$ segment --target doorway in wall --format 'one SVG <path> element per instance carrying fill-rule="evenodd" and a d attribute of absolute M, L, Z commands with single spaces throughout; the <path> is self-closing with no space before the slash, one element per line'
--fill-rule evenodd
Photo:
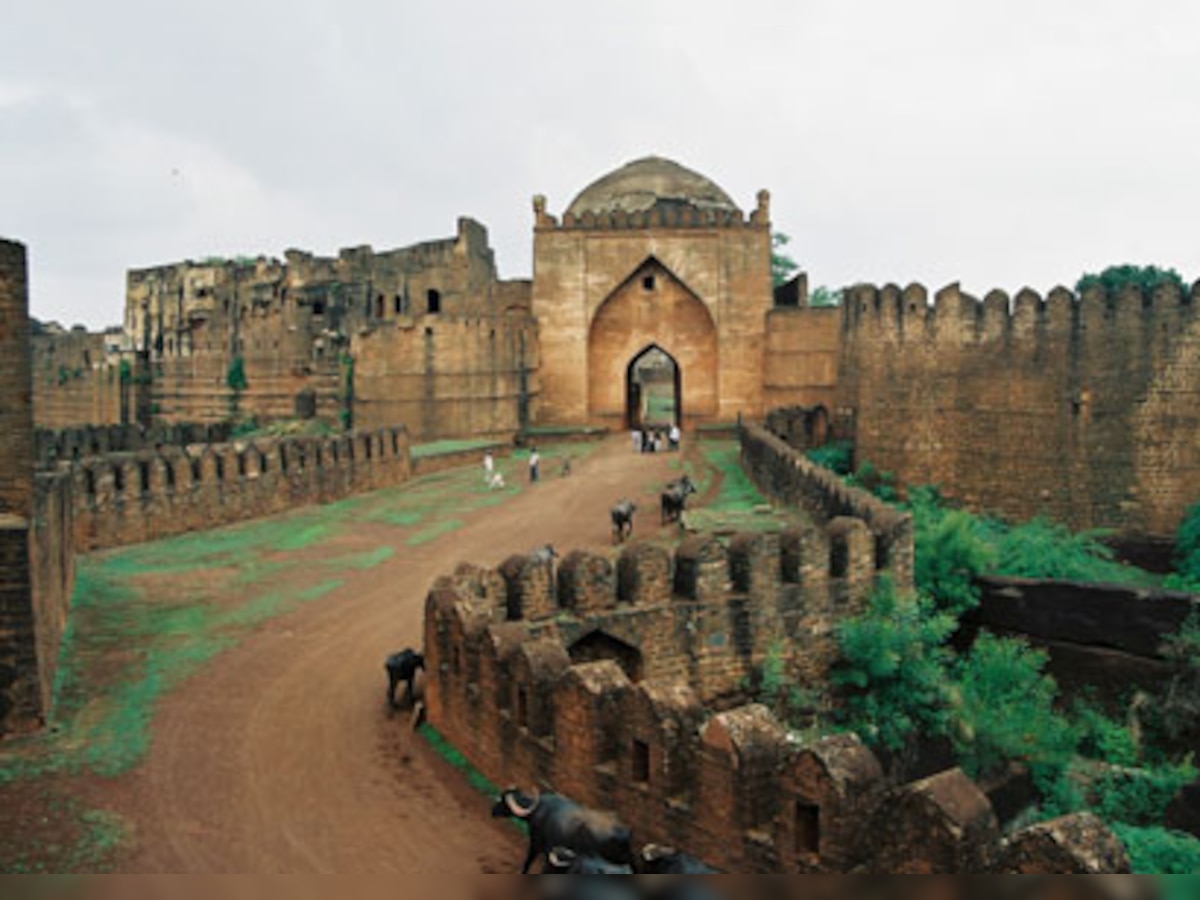
<path fill-rule="evenodd" d="M 636 355 L 627 367 L 627 425 L 631 428 L 667 428 L 682 421 L 682 392 L 681 370 L 676 360 L 659 346 L 652 344 Z"/>

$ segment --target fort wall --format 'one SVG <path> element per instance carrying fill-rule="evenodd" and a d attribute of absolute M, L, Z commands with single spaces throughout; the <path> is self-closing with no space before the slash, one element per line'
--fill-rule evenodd
<path fill-rule="evenodd" d="M 109 356 L 110 334 L 88 332 L 81 327 L 57 334 L 44 326 L 32 332 L 33 388 L 34 416 L 38 428 L 56 429 L 89 425 L 119 424 L 133 420 L 135 414 L 131 385 L 122 376 L 119 360 Z"/>
<path fill-rule="evenodd" d="M 409 439 L 403 427 L 359 432 L 333 437 L 292 437 L 217 444 L 175 445 L 88 458 L 64 464 L 70 473 L 75 551 L 84 552 L 143 542 L 197 530 L 204 530 L 401 484 L 410 478 Z"/>
<path fill-rule="evenodd" d="M 923 286 L 858 286 L 847 290 L 842 319 L 842 352 L 838 381 L 839 403 L 854 410 L 858 457 L 895 474 L 906 485 L 933 483 L 964 504 L 1019 520 L 1045 515 L 1078 528 L 1111 527 L 1131 536 L 1171 536 L 1186 507 L 1200 495 L 1200 449 L 1191 438 L 1200 424 L 1200 283 L 1187 294 L 1167 286 L 1150 295 L 1134 289 L 1112 298 L 1097 290 L 1079 296 L 1060 287 L 1044 298 L 1026 289 L 1012 298 L 997 290 L 980 301 L 953 285 L 938 293 L 932 305 Z"/>
<path fill-rule="evenodd" d="M 704 535 L 687 539 L 672 553 L 649 544 L 630 544 L 616 559 L 575 551 L 555 570 L 527 558 L 514 557 L 495 570 L 465 564 L 435 583 L 425 605 L 426 703 L 430 722 L 493 782 L 561 792 L 585 805 L 615 810 L 633 829 L 635 845 L 654 842 L 685 850 L 728 872 L 769 874 L 839 872 L 940 873 L 1129 871 L 1120 843 L 1094 819 L 1076 816 L 1001 840 L 1000 823 L 988 795 L 956 768 L 912 784 L 888 783 L 878 760 L 853 734 L 802 743 L 746 692 L 772 643 L 784 647 L 804 684 L 823 684 L 831 661 L 832 623 L 859 610 L 875 579 L 873 548 L 860 521 L 836 519 L 824 531 L 736 536 L 727 548 Z M 830 567 L 840 541 L 850 563 L 843 576 Z"/>
<path fill-rule="evenodd" d="M 848 486 L 840 477 L 808 460 L 805 456 L 759 426 L 745 425 L 739 430 L 742 466 L 763 493 L 774 501 L 803 508 L 819 523 L 829 523 L 841 517 L 848 517 L 865 523 L 870 534 L 876 567 L 889 572 L 898 587 L 910 587 L 913 582 L 914 537 L 912 518 L 861 489 Z"/>
<path fill-rule="evenodd" d="M 70 516 L 65 482 L 60 476 L 35 475 L 31 365 L 25 248 L 19 244 L 0 240 L 0 393 L 5 399 L 0 405 L 0 734 L 34 728 L 42 722 L 48 709 L 57 649 L 73 579 L 73 563 L 68 542 Z"/>

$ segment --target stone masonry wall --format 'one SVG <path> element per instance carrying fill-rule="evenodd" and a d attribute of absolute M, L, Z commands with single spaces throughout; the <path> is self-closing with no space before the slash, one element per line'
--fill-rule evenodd
<path fill-rule="evenodd" d="M 775 501 L 802 507 L 819 522 L 829 522 L 838 517 L 849 517 L 860 520 L 868 526 L 875 553 L 875 567 L 890 572 L 895 583 L 901 588 L 912 586 L 914 543 L 912 518 L 863 490 L 850 487 L 833 473 L 813 463 L 780 439 L 756 425 L 743 425 L 740 432 L 742 466 L 761 491 Z"/>
<path fill-rule="evenodd" d="M 119 424 L 132 419 L 134 412 L 131 386 L 122 381 L 119 362 L 107 360 L 106 334 L 86 332 L 81 328 L 62 334 L 34 333 L 32 339 L 34 415 L 37 428 L 55 429 L 92 425 Z"/>
<path fill-rule="evenodd" d="M 1096 290 L 1078 296 L 1060 287 L 1045 298 L 1027 289 L 1012 297 L 995 290 L 981 302 L 952 286 L 940 292 L 931 306 L 925 287 L 859 286 L 847 291 L 842 320 L 842 359 L 838 378 L 840 404 L 855 410 L 858 458 L 897 475 L 904 484 L 935 484 L 960 502 L 1018 520 L 1045 515 L 1078 528 L 1110 527 L 1130 536 L 1166 538 L 1172 534 L 1186 507 L 1200 497 L 1200 447 L 1193 439 L 1200 422 L 1200 292 L 1200 283 L 1186 294 L 1164 287 L 1151 296 L 1134 289 L 1114 298 Z"/>
<path fill-rule="evenodd" d="M 204 530 L 400 484 L 411 477 L 408 434 L 400 427 L 326 438 L 298 437 L 217 444 L 167 446 L 130 453 L 114 453 L 64 464 L 71 476 L 71 498 L 74 514 L 74 549 L 82 552 L 137 543 L 192 531 Z"/>
<path fill-rule="evenodd" d="M 846 575 L 834 577 L 827 546 L 867 527 L 857 520 L 838 519 L 824 532 L 735 536 L 728 549 L 704 535 L 687 539 L 672 554 L 649 544 L 629 545 L 616 560 L 584 552 L 570 553 L 556 570 L 529 558 L 513 557 L 496 570 L 465 565 L 435 583 L 425 604 L 426 704 L 430 722 L 493 782 L 560 792 L 589 807 L 614 809 L 633 830 L 635 846 L 653 842 L 683 849 L 726 871 L 745 874 L 858 873 L 1124 872 L 1129 866 L 1119 842 L 1099 823 L 1074 817 L 1002 840 L 998 820 L 987 795 L 956 768 L 912 784 L 888 784 L 878 759 L 851 734 L 803 744 L 761 706 L 723 703 L 739 693 L 770 644 L 781 639 L 808 684 L 827 677 L 831 624 L 859 609 L 875 578 L 873 545 L 850 538 Z"/>
<path fill-rule="evenodd" d="M 69 518 L 63 482 L 50 476 L 35 477 L 32 394 L 25 250 L 21 245 L 0 240 L 0 396 L 4 397 L 0 407 L 0 734 L 34 728 L 43 720 L 48 706 L 57 636 L 74 576 L 69 549 L 64 553 Z M 38 663 L 50 659 L 49 673 Z"/>

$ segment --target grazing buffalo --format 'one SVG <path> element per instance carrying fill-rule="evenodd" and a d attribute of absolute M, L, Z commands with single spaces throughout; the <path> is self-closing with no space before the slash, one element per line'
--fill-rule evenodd
<path fill-rule="evenodd" d="M 648 844 L 641 850 L 639 871 L 644 874 L 716 874 L 715 870 L 694 857 L 671 848 L 653 844 Z"/>
<path fill-rule="evenodd" d="M 407 700 L 410 705 L 415 701 L 414 680 L 418 669 L 425 671 L 425 661 L 422 654 L 411 649 L 406 649 L 389 655 L 385 664 L 388 677 L 388 702 L 391 707 L 396 708 L 396 690 L 400 682 L 405 682 Z"/>
<path fill-rule="evenodd" d="M 605 875 L 633 875 L 633 869 L 630 865 L 613 863 L 599 857 L 588 855 L 580 855 L 564 847 L 555 847 L 547 855 L 547 864 L 543 874 L 582 874 Z"/>
<path fill-rule="evenodd" d="M 614 543 L 620 543 L 633 533 L 633 518 L 637 506 L 629 500 L 622 500 L 611 508 L 611 516 L 614 534 Z"/>
<path fill-rule="evenodd" d="M 687 475 L 668 484 L 660 499 L 661 507 L 661 524 L 678 521 L 686 507 L 687 496 L 696 493 L 696 487 Z"/>
<path fill-rule="evenodd" d="M 498 818 L 511 817 L 527 823 L 529 833 L 529 847 L 522 871 L 526 875 L 539 855 L 547 856 L 555 848 L 563 848 L 581 856 L 595 856 L 612 863 L 632 866 L 633 858 L 630 829 L 619 821 L 614 814 L 585 808 L 560 795 L 552 793 L 529 796 L 511 787 L 500 795 L 493 806 L 492 815 Z"/>

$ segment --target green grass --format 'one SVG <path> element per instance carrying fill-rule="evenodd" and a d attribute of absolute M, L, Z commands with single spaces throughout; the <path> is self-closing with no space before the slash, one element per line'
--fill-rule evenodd
<path fill-rule="evenodd" d="M 684 512 L 684 524 L 690 531 L 739 532 L 774 531 L 793 523 L 794 517 L 786 512 L 772 508 L 766 498 L 760 493 L 741 466 L 739 444 L 735 441 L 704 440 L 700 445 L 701 453 L 708 467 L 722 474 L 722 481 L 716 496 L 703 506 Z M 698 496 L 705 496 L 712 478 L 706 474 L 699 476 L 703 483 L 698 483 Z M 687 471 L 691 468 L 686 462 L 682 467 Z M 698 477 L 689 471 L 695 482 Z"/>
<path fill-rule="evenodd" d="M 429 443 L 417 445 L 410 447 L 410 455 L 412 459 L 418 459 L 471 451 L 483 451 L 489 448 L 498 448 L 506 446 L 503 442 L 492 439 L 448 439 Z"/>

